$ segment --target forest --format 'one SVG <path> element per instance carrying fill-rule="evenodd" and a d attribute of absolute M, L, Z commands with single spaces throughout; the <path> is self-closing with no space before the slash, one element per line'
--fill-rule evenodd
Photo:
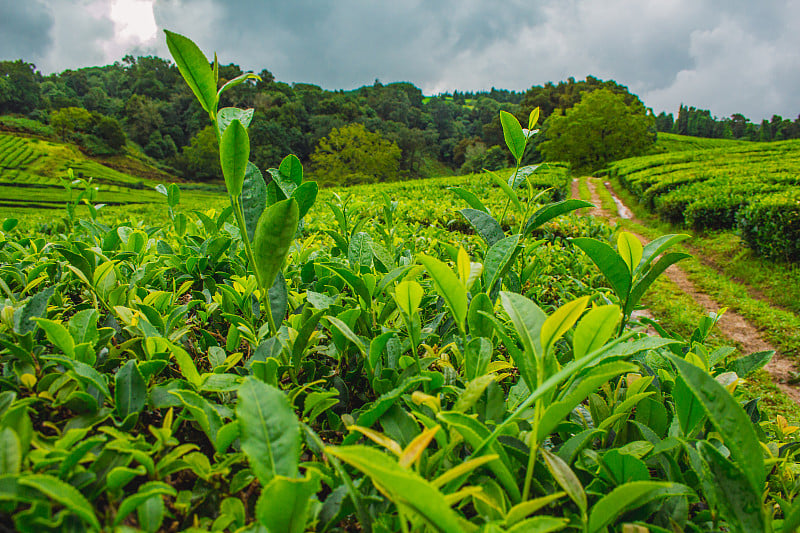
<path fill-rule="evenodd" d="M 322 185 L 352 184 L 372 180 L 406 179 L 504 168 L 514 163 L 504 148 L 499 112 L 508 111 L 522 121 L 535 108 L 539 107 L 544 131 L 549 127 L 548 117 L 572 109 L 583 93 L 606 88 L 644 111 L 642 102 L 623 85 L 593 77 L 534 86 L 521 92 L 498 89 L 482 92 L 455 92 L 429 96 L 407 82 L 376 83 L 351 90 L 328 90 L 312 84 L 279 82 L 268 69 L 261 69 L 258 79 L 250 79 L 225 92 L 219 105 L 254 109 L 250 130 L 253 162 L 261 168 L 276 167 L 284 155 L 294 153 Z M 123 152 L 130 140 L 168 172 L 192 181 L 221 180 L 215 136 L 203 110 L 188 90 L 173 62 L 157 57 L 127 57 L 120 62 L 43 76 L 33 64 L 21 60 L 0 62 L 0 129 L 32 133 L 80 145 L 89 155 L 107 155 Z M 709 111 L 681 105 L 677 118 L 663 112 L 651 118 L 650 130 L 694 136 L 762 141 L 800 138 L 800 116 L 795 122 L 775 116 L 756 125 L 740 114 L 718 120 Z M 339 152 L 347 147 L 355 151 L 358 168 L 339 169 L 324 156 L 333 144 Z M 221 84 L 244 74 L 239 66 L 232 63 L 218 67 Z M 542 160 L 538 145 L 545 136 L 538 136 L 524 157 L 527 164 Z M 378 171 L 365 155 L 370 153 L 383 164 Z"/>

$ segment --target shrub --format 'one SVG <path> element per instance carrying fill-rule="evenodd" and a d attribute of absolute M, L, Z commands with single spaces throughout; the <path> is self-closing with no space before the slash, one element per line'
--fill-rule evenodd
<path fill-rule="evenodd" d="M 741 236 L 757 254 L 769 258 L 790 261 L 800 261 L 800 191 L 794 190 L 775 193 L 759 198 L 739 211 L 737 217 L 737 223 Z"/>

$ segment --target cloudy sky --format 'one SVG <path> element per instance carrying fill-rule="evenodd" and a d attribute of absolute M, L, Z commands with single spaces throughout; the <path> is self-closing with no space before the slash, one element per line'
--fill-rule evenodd
<path fill-rule="evenodd" d="M 499 88 L 522 90 L 543 83 L 591 75 L 625 84 L 655 111 L 676 112 L 680 102 L 706 109 L 720 117 L 740 112 L 755 121 L 777 114 L 794 119 L 800 112 L 800 0 L 507 0 L 503 2 L 481 0 L 0 0 L 0 60 L 21 58 L 34 63 L 44 73 L 111 63 L 128 53 L 168 57 L 162 28 L 189 35 L 210 57 L 216 50 L 222 63 L 232 62 L 256 71 L 266 67 L 281 81 L 314 83 L 328 89 L 350 89 L 374 82 L 411 81 L 429 95 L 445 91 Z"/>

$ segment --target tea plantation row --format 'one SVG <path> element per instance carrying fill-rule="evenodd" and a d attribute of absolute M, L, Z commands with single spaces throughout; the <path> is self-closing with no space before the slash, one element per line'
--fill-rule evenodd
<path fill-rule="evenodd" d="M 665 220 L 699 229 L 738 229 L 746 242 L 757 254 L 778 260 L 795 261 L 800 260 L 800 141 L 787 141 L 774 143 L 731 143 L 728 147 L 697 150 L 685 150 L 619 161 L 610 165 L 610 176 L 615 177 L 645 205 Z"/>

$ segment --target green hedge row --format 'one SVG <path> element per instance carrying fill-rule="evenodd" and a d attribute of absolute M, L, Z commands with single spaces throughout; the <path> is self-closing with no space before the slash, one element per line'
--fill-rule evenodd
<path fill-rule="evenodd" d="M 737 229 L 750 247 L 759 255 L 773 259 L 793 261 L 800 260 L 797 198 L 800 190 L 800 141 L 768 144 L 752 143 L 734 146 L 730 148 L 687 151 L 635 158 L 614 163 L 609 169 L 609 175 L 615 178 L 647 208 L 664 220 L 698 229 Z"/>

